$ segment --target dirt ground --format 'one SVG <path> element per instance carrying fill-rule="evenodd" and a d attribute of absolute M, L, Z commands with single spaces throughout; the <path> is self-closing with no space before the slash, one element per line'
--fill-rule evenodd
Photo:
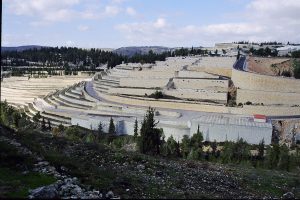
<path fill-rule="evenodd" d="M 272 75 L 281 76 L 283 71 L 289 71 L 291 74 L 292 76 L 291 64 L 291 60 L 287 58 L 270 58 L 252 57 L 248 57 L 247 60 L 248 66 L 248 70 L 251 72 L 253 72 L 266 75 Z"/>

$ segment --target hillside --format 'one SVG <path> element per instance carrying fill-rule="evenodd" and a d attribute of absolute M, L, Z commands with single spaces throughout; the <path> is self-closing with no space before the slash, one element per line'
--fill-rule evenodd
<path fill-rule="evenodd" d="M 157 46 L 142 46 L 140 47 L 134 46 L 130 47 L 122 47 L 114 50 L 113 52 L 119 54 L 119 55 L 128 56 L 130 57 L 134 55 L 135 54 L 146 54 L 151 50 L 154 52 L 152 53 L 160 54 L 167 51 L 170 51 L 171 49 L 167 47 Z"/>
<path fill-rule="evenodd" d="M 45 185 L 42 189 L 31 191 L 31 195 L 35 194 L 35 197 L 44 197 L 39 195 L 53 195 L 50 197 L 79 198 L 99 198 L 109 196 L 124 198 L 233 198 L 264 198 L 280 197 L 285 193 L 292 190 L 299 198 L 299 176 L 292 173 L 266 170 L 259 170 L 244 166 L 215 164 L 210 163 L 160 157 L 153 157 L 123 150 L 116 150 L 102 144 L 86 143 L 79 141 L 71 141 L 62 137 L 56 137 L 37 131 L 30 131 L 19 133 L 2 126 L 0 138 L 1 145 L 0 186 L 0 197 L 25 197 L 29 194 L 25 189 L 31 189 Z M 35 176 L 36 183 L 34 185 L 30 179 Z M 39 175 L 33 171 L 38 171 L 44 175 Z M 18 179 L 22 176 L 22 181 L 13 181 Z"/>
<path fill-rule="evenodd" d="M 13 51 L 21 52 L 27 50 L 34 49 L 38 49 L 38 50 L 44 47 L 45 47 L 47 46 L 32 45 L 26 45 L 26 46 L 10 47 L 1 47 L 1 50 L 2 52 Z"/>

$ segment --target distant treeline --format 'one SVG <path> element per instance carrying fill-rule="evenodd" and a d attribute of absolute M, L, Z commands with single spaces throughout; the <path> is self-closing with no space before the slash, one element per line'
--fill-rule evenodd
<path fill-rule="evenodd" d="M 126 63 L 155 63 L 155 61 L 165 61 L 166 57 L 182 56 L 186 56 L 191 54 L 196 55 L 208 53 L 206 50 L 181 48 L 174 51 L 169 51 L 159 54 L 157 54 L 150 50 L 148 54 L 136 54 L 131 57 L 123 56 L 115 53 L 92 48 L 88 50 L 80 48 L 72 47 L 46 47 L 48 48 L 34 49 L 26 50 L 21 52 L 13 51 L 1 52 L 1 58 L 2 66 L 38 66 L 45 67 L 60 66 L 68 69 L 70 68 L 80 70 L 87 70 L 85 69 L 93 70 L 97 67 L 102 65 L 107 64 L 109 68 L 115 67 L 123 62 Z M 9 62 L 5 61 L 9 59 Z"/>
<path fill-rule="evenodd" d="M 268 56 L 276 57 L 278 54 L 278 53 L 277 49 L 273 49 L 272 51 L 269 47 L 264 48 L 254 49 L 252 46 L 249 51 L 254 55 L 259 56 L 265 57 Z"/>

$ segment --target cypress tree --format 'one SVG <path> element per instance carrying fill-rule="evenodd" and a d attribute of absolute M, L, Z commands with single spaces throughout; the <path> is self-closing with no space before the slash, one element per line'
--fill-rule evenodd
<path fill-rule="evenodd" d="M 258 159 L 262 160 L 264 157 L 264 139 L 261 139 L 263 140 L 259 143 L 258 150 Z"/>
<path fill-rule="evenodd" d="M 103 133 L 103 127 L 101 121 L 98 126 L 98 135 L 102 135 Z"/>
<path fill-rule="evenodd" d="M 114 122 L 111 116 L 109 127 L 109 134 L 116 134 L 116 132 Z"/>
<path fill-rule="evenodd" d="M 163 135 L 163 130 L 161 129 L 156 128 L 156 126 L 158 122 L 155 122 L 154 117 L 155 110 L 152 108 L 150 106 L 143 121 L 141 128 L 141 138 L 139 142 L 139 146 L 141 153 L 158 154 L 160 154 L 161 138 Z"/>
<path fill-rule="evenodd" d="M 134 138 L 135 140 L 138 136 L 138 123 L 137 118 L 136 118 L 134 126 Z"/>

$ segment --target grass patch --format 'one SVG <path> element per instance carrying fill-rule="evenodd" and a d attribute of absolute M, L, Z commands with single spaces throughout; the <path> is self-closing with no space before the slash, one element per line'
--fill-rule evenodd
<path fill-rule="evenodd" d="M 29 189 L 33 189 L 38 187 L 51 184 L 55 182 L 56 180 L 54 177 L 37 173 L 31 172 L 25 175 L 18 171 L 14 170 L 8 168 L 0 167 L 0 197 L 5 198 L 25 198 L 29 195 L 28 191 Z"/>
<path fill-rule="evenodd" d="M 296 198 L 300 197 L 299 191 L 300 187 L 300 176 L 295 174 L 283 171 L 270 170 L 262 169 L 258 169 L 242 168 L 244 169 L 240 169 L 236 170 L 242 175 L 242 183 L 244 184 L 251 189 L 257 192 L 264 194 L 270 194 L 277 197 L 281 197 L 284 193 L 294 190 L 291 188 L 295 188 L 297 190 L 293 191 L 293 192 Z"/>

